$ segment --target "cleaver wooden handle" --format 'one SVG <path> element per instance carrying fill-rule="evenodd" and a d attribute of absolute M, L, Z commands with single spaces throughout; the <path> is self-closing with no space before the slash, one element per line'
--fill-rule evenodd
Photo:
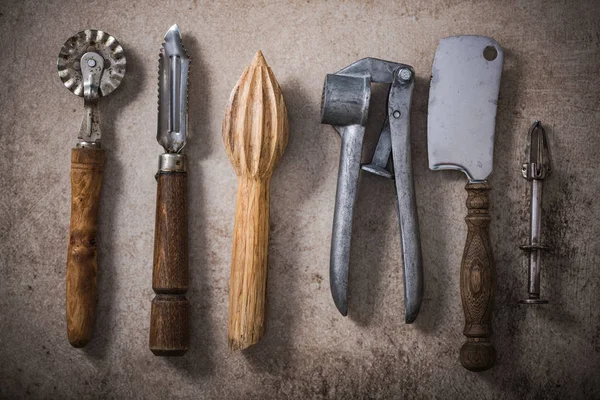
<path fill-rule="evenodd" d="M 469 194 L 466 203 L 468 213 L 465 219 L 467 224 L 468 230 L 467 238 L 462 260 L 460 278 L 461 297 L 465 318 L 464 334 L 467 338 L 460 351 L 460 361 L 465 368 L 472 371 L 482 371 L 491 368 L 495 361 L 495 349 L 490 342 L 492 307 L 495 294 L 495 268 L 489 234 L 490 217 L 488 212 L 489 206 L 489 200 L 488 193 L 491 188 L 488 184 L 484 183 L 468 183 L 465 188 Z"/>

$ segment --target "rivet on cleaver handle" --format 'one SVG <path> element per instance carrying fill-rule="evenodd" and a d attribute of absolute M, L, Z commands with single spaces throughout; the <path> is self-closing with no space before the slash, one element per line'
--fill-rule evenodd
<path fill-rule="evenodd" d="M 495 268 L 489 234 L 489 186 L 486 180 L 492 171 L 495 123 L 497 105 L 503 61 L 503 51 L 499 44 L 492 39 L 480 36 L 457 36 L 440 40 L 433 64 L 428 113 L 428 143 L 429 165 L 432 170 L 451 169 L 464 171 L 469 180 L 466 189 L 468 193 L 467 205 L 468 213 L 466 220 L 468 231 L 461 266 L 460 278 L 461 296 L 465 318 L 464 334 L 467 338 L 460 351 L 460 359 L 463 366 L 471 371 L 481 371 L 490 368 L 495 363 L 495 350 L 490 341 L 492 308 L 495 292 Z"/>

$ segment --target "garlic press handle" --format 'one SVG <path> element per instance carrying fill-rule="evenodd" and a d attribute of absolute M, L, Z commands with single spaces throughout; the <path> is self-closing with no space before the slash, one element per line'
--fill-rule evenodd
<path fill-rule="evenodd" d="M 391 149 L 396 189 L 403 262 L 405 305 L 405 319 L 406 323 L 414 322 L 420 309 L 423 295 L 423 272 L 421 246 L 411 159 L 410 128 L 410 108 L 414 84 L 414 72 L 410 66 L 402 66 L 395 71 L 394 78 L 390 90 L 388 101 L 388 116 L 391 135 Z"/>
<path fill-rule="evenodd" d="M 341 130 L 342 145 L 340 153 L 340 157 L 333 224 L 330 260 L 330 286 L 335 305 L 341 314 L 346 316 L 348 311 L 347 295 L 348 291 L 348 281 L 353 218 L 356 201 L 363 141 L 365 130 L 364 126 L 358 125 L 350 125 Z"/>

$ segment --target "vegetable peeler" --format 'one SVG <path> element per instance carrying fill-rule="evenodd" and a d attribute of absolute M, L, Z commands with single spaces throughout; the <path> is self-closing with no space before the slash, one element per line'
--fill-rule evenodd
<path fill-rule="evenodd" d="M 419 311 L 423 295 L 423 279 L 422 260 L 410 150 L 410 110 L 415 74 L 412 66 L 373 58 L 364 58 L 335 73 L 326 75 L 322 96 L 321 113 L 321 123 L 332 125 L 342 138 L 335 205 L 330 260 L 330 286 L 335 305 L 341 314 L 346 316 L 348 311 L 347 293 L 353 216 L 357 193 L 360 170 L 386 178 L 395 180 L 403 262 L 405 313 L 406 324 L 414 322 Z M 387 115 L 371 163 L 361 166 L 362 150 L 371 92 L 370 83 L 389 84 Z M 390 159 L 393 168 L 387 169 Z"/>
<path fill-rule="evenodd" d="M 98 212 L 104 162 L 104 151 L 101 147 L 101 135 L 97 103 L 100 98 L 108 95 L 118 87 L 124 77 L 126 69 L 126 61 L 122 47 L 114 37 L 100 30 L 88 29 L 68 39 L 60 50 L 57 63 L 58 75 L 65 86 L 76 95 L 84 98 L 84 116 L 78 136 L 79 141 L 71 154 L 71 213 L 66 278 L 66 308 L 67 330 L 69 342 L 75 347 L 83 347 L 91 340 L 97 297 L 97 272 L 98 268 L 97 249 Z"/>
<path fill-rule="evenodd" d="M 166 33 L 159 54 L 158 81 L 158 105 L 157 142 L 164 147 L 165 152 L 159 156 L 158 171 L 156 175 L 157 189 L 152 287 L 156 295 L 152 301 L 149 340 L 149 348 L 156 356 L 183 356 L 189 348 L 189 303 L 185 295 L 189 286 L 188 247 L 188 212 L 186 156 L 182 151 L 187 142 L 188 130 L 187 86 L 190 60 L 185 49 L 178 25 L 172 25 Z"/>

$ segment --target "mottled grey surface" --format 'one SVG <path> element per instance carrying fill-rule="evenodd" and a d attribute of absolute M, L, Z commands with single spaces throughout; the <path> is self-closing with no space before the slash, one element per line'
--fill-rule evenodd
<path fill-rule="evenodd" d="M 0 188 L 0 396 L 46 398 L 465 398 L 600 398 L 600 341 L 598 155 L 600 147 L 600 3 L 596 1 L 413 1 L 385 2 L 265 1 L 253 2 L 5 1 L 0 2 Z M 350 314 L 346 319 L 337 314 L 329 293 L 328 256 L 340 137 L 318 121 L 323 77 L 366 55 L 412 64 L 418 74 L 412 113 L 413 154 L 426 277 L 425 301 L 415 325 L 403 325 L 401 261 L 392 182 L 369 176 L 362 177 L 355 223 L 350 282 Z M 498 110 L 491 231 L 497 265 L 497 296 L 493 322 L 499 362 L 492 370 L 478 374 L 463 370 L 458 361 L 463 319 L 458 286 L 458 272 L 466 233 L 464 177 L 458 172 L 432 172 L 427 169 L 426 126 L 428 80 L 438 39 L 455 34 L 488 34 L 504 46 L 506 58 Z M 261 48 L 285 92 L 291 128 L 289 145 L 272 181 L 268 332 L 262 342 L 246 353 L 229 353 L 226 342 L 228 277 L 237 180 L 222 145 L 220 120 L 231 89 L 256 50 Z M 182 359 L 155 358 L 147 348 L 149 321 L 157 158 L 161 150 L 155 140 L 157 56 L 163 33 L 176 21 L 193 59 L 191 74 L 189 164 L 192 332 L 191 351 Z M 101 102 L 103 141 L 107 156 L 100 214 L 99 253 L 100 259 L 98 316 L 93 340 L 84 351 L 71 348 L 65 337 L 65 268 L 69 215 L 69 159 L 82 116 L 82 101 L 63 87 L 56 73 L 56 57 L 65 39 L 84 28 L 102 28 L 119 39 L 127 54 L 128 70 L 122 87 Z M 528 237 L 528 184 L 520 176 L 529 126 L 535 118 L 545 123 L 553 153 L 554 170 L 545 187 L 545 239 L 555 249 L 545 257 L 541 293 L 551 301 L 548 306 L 533 309 L 516 304 L 526 293 L 526 258 L 517 247 Z M 374 115 L 380 117 L 382 94 L 378 93 Z M 371 131 L 369 149 L 374 148 L 375 137 Z"/>

